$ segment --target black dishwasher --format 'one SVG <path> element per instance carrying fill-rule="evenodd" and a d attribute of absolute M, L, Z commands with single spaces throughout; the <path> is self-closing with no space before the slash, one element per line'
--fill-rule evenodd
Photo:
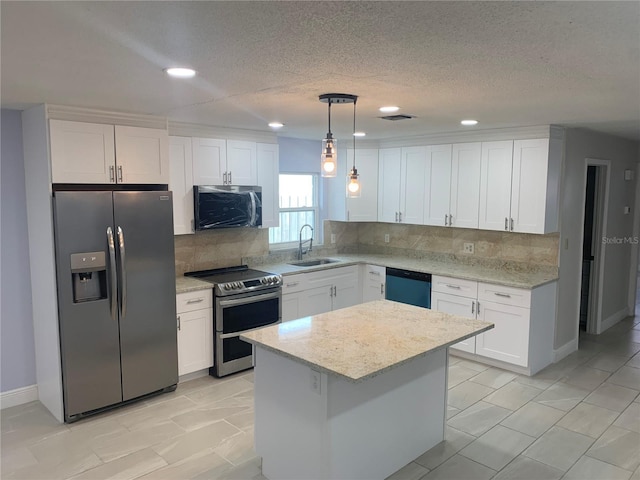
<path fill-rule="evenodd" d="M 386 299 L 431 309 L 431 274 L 404 270 L 393 268 L 386 268 Z"/>

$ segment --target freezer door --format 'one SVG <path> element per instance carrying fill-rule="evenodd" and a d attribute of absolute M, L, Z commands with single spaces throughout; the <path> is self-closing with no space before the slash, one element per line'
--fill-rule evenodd
<path fill-rule="evenodd" d="M 118 258 L 120 294 L 120 334 L 123 400 L 131 399 L 178 383 L 175 273 L 172 203 L 172 192 L 113 192 L 114 216 L 118 247 Z"/>
<path fill-rule="evenodd" d="M 117 309 L 112 309 L 112 296 L 117 294 L 111 288 L 114 273 L 109 260 L 107 229 L 113 225 L 112 192 L 56 192 L 54 196 L 55 239 L 60 339 L 65 419 L 77 414 L 122 402 L 119 339 Z"/>

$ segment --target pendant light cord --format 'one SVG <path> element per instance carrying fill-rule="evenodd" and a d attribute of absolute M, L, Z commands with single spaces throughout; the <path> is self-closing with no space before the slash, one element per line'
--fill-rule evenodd
<path fill-rule="evenodd" d="M 328 133 L 331 134 L 331 99 L 329 99 L 328 102 Z"/>
<path fill-rule="evenodd" d="M 356 131 L 356 108 L 357 98 L 355 98 L 353 103 L 354 103 L 353 126 L 353 168 L 355 171 L 355 153 L 356 155 L 355 148 L 355 143 L 356 139 L 355 135 Z"/>

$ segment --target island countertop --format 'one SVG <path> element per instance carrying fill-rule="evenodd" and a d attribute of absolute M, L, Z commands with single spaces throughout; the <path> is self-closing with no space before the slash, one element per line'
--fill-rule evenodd
<path fill-rule="evenodd" d="M 263 328 L 242 334 L 240 339 L 300 362 L 320 371 L 342 377 L 352 382 L 359 382 L 410 361 L 414 358 L 448 346 L 493 328 L 493 323 L 480 321 L 386 300 L 382 300 L 358 305 Z"/>

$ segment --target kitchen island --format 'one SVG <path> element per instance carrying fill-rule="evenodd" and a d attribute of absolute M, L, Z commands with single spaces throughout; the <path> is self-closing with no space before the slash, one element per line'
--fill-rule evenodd
<path fill-rule="evenodd" d="M 254 345 L 255 380 L 255 450 L 262 458 L 263 474 L 271 480 L 284 479 L 384 479 L 443 440 L 446 409 L 448 346 L 492 328 L 493 324 L 384 300 L 362 304 L 245 333 L 240 338 Z"/>

